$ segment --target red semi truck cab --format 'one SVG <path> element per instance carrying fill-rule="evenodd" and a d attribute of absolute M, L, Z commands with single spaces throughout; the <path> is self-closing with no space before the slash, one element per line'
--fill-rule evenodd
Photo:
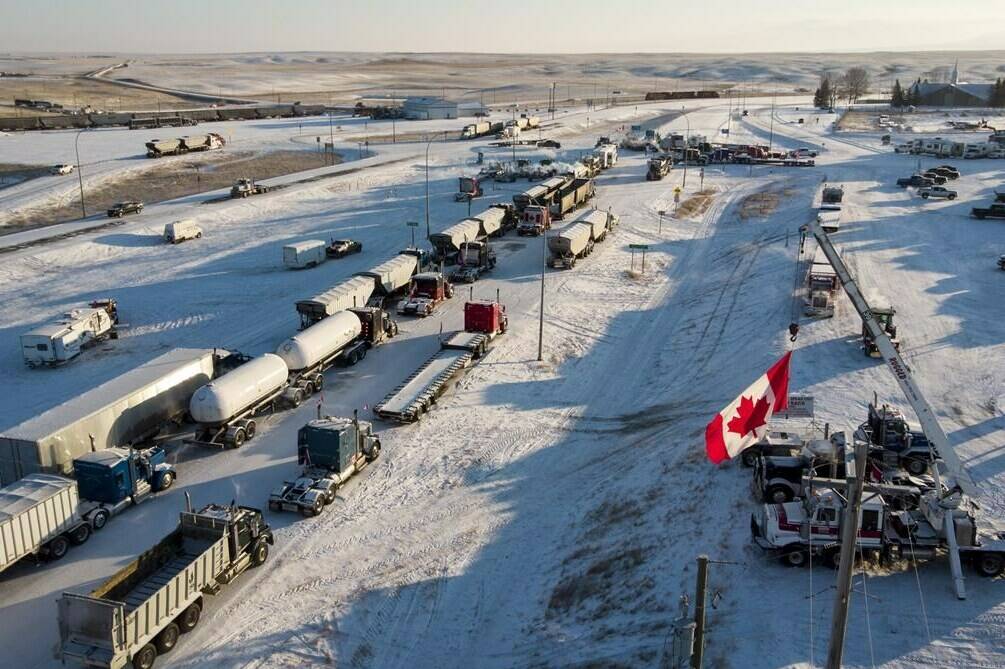
<path fill-rule="evenodd" d="M 504 306 L 494 301 L 471 301 L 464 304 L 464 328 L 466 332 L 486 333 L 492 335 L 504 333 L 508 326 L 508 319 Z"/>

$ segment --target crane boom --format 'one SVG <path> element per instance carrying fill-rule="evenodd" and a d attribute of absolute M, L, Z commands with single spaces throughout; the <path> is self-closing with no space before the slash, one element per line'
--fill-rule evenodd
<path fill-rule="evenodd" d="M 808 227 L 836 273 L 845 292 L 864 322 L 878 349 L 918 418 L 923 432 L 930 443 L 934 445 L 941 459 L 933 462 L 937 484 L 941 489 L 944 482 L 949 491 L 955 486 L 971 497 L 976 496 L 979 490 L 953 449 L 933 410 L 925 398 L 916 382 L 910 369 L 875 316 L 844 263 L 815 216 Z M 950 567 L 956 595 L 959 599 L 966 599 L 966 593 L 960 558 L 956 538 L 953 514 L 936 504 L 928 506 L 928 511 L 939 517 L 949 548 Z"/>

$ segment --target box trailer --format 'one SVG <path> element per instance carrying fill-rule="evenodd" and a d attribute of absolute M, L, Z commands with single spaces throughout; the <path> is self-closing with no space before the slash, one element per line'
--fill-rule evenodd
<path fill-rule="evenodd" d="M 259 566 L 267 560 L 270 546 L 274 543 L 272 532 L 259 510 L 241 506 L 224 506 L 211 504 L 196 512 L 182 512 L 178 528 L 86 595 L 64 592 L 58 602 L 58 623 L 60 639 L 57 655 L 62 662 L 71 661 L 90 667 L 117 669 L 130 665 L 149 669 L 158 657 L 174 648 L 181 634 L 193 630 L 199 622 L 204 604 L 204 594 L 215 594 L 249 568 Z"/>
<path fill-rule="evenodd" d="M 216 352 L 211 349 L 175 349 L 93 389 L 4 432 L 0 437 L 0 484 L 8 484 L 34 472 L 71 474 L 73 460 L 82 454 L 111 447 L 132 445 L 156 433 L 163 424 L 184 414 L 193 393 L 216 376 L 223 367 L 227 352 Z"/>
<path fill-rule="evenodd" d="M 12 484 L 0 489 L 0 573 L 27 556 L 34 556 L 58 558 L 65 554 L 71 543 L 83 543 L 90 534 L 86 521 L 78 514 L 79 503 L 76 482 L 63 477 L 44 474 L 32 474 Z"/>
<path fill-rule="evenodd" d="M 301 300 L 296 303 L 296 308 L 301 320 L 301 329 L 306 328 L 323 319 L 345 310 L 353 308 L 361 308 L 366 306 L 375 289 L 375 279 L 371 276 L 354 276 L 338 284 L 326 291 L 308 300 Z"/>
<path fill-rule="evenodd" d="M 305 240 L 283 246 L 283 263 L 285 267 L 293 269 L 302 269 L 314 267 L 324 262 L 327 258 L 326 250 L 327 244 L 324 240 Z"/>

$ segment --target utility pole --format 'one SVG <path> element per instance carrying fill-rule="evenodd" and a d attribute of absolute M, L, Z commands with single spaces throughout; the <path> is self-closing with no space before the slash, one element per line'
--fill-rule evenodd
<path fill-rule="evenodd" d="M 706 597 L 709 559 L 707 555 L 699 555 L 697 559 L 697 568 L 695 614 L 695 630 L 694 643 L 691 658 L 691 669 L 702 669 L 703 660 L 706 614 Z"/>
<path fill-rule="evenodd" d="M 430 229 L 429 208 L 429 151 L 432 140 L 428 140 L 425 153 L 425 220 L 427 231 L 427 241 L 430 237 L 431 233 Z"/>
<path fill-rule="evenodd" d="M 836 586 L 837 590 L 834 606 L 826 669 L 841 669 L 844 644 L 847 627 L 847 622 L 859 522 L 864 484 L 868 444 L 863 440 L 856 440 L 854 447 L 854 472 L 849 472 L 850 486 L 849 495 L 841 530 L 841 540 L 838 577 Z"/>
<path fill-rule="evenodd" d="M 775 92 L 773 89 L 772 96 L 771 117 L 770 121 L 769 130 L 769 155 L 771 151 L 773 146 L 773 125 L 775 113 Z"/>
<path fill-rule="evenodd" d="M 538 352 L 537 361 L 543 361 L 543 330 L 544 314 L 545 292 L 545 272 L 547 264 L 547 232 L 545 229 L 542 233 L 542 255 L 541 278 L 541 289 L 539 319 L 539 333 Z"/>
<path fill-rule="evenodd" d="M 79 154 L 79 140 L 82 133 L 86 131 L 86 128 L 81 130 L 76 134 L 75 143 L 76 166 L 78 177 L 82 218 L 86 218 L 86 213 L 84 195 L 84 191 L 82 181 L 82 173 Z"/>

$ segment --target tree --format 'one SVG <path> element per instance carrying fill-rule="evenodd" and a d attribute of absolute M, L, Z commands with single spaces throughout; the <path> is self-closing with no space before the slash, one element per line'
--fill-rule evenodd
<path fill-rule="evenodd" d="M 1005 107 L 1005 79 L 998 78 L 993 86 L 990 101 L 990 105 L 993 107 Z"/>
<path fill-rule="evenodd" d="M 905 93 L 898 79 L 894 83 L 891 96 L 891 106 L 895 108 L 903 108 L 905 105 Z"/>
<path fill-rule="evenodd" d="M 870 77 L 867 70 L 862 67 L 853 67 L 848 69 L 842 78 L 844 93 L 848 99 L 849 103 L 853 103 L 863 96 L 868 91 L 870 83 Z"/>
<path fill-rule="evenodd" d="M 833 99 L 834 97 L 832 84 L 829 75 L 825 74 L 821 76 L 820 84 L 815 93 L 813 103 L 816 108 L 827 108 L 833 106 Z"/>

